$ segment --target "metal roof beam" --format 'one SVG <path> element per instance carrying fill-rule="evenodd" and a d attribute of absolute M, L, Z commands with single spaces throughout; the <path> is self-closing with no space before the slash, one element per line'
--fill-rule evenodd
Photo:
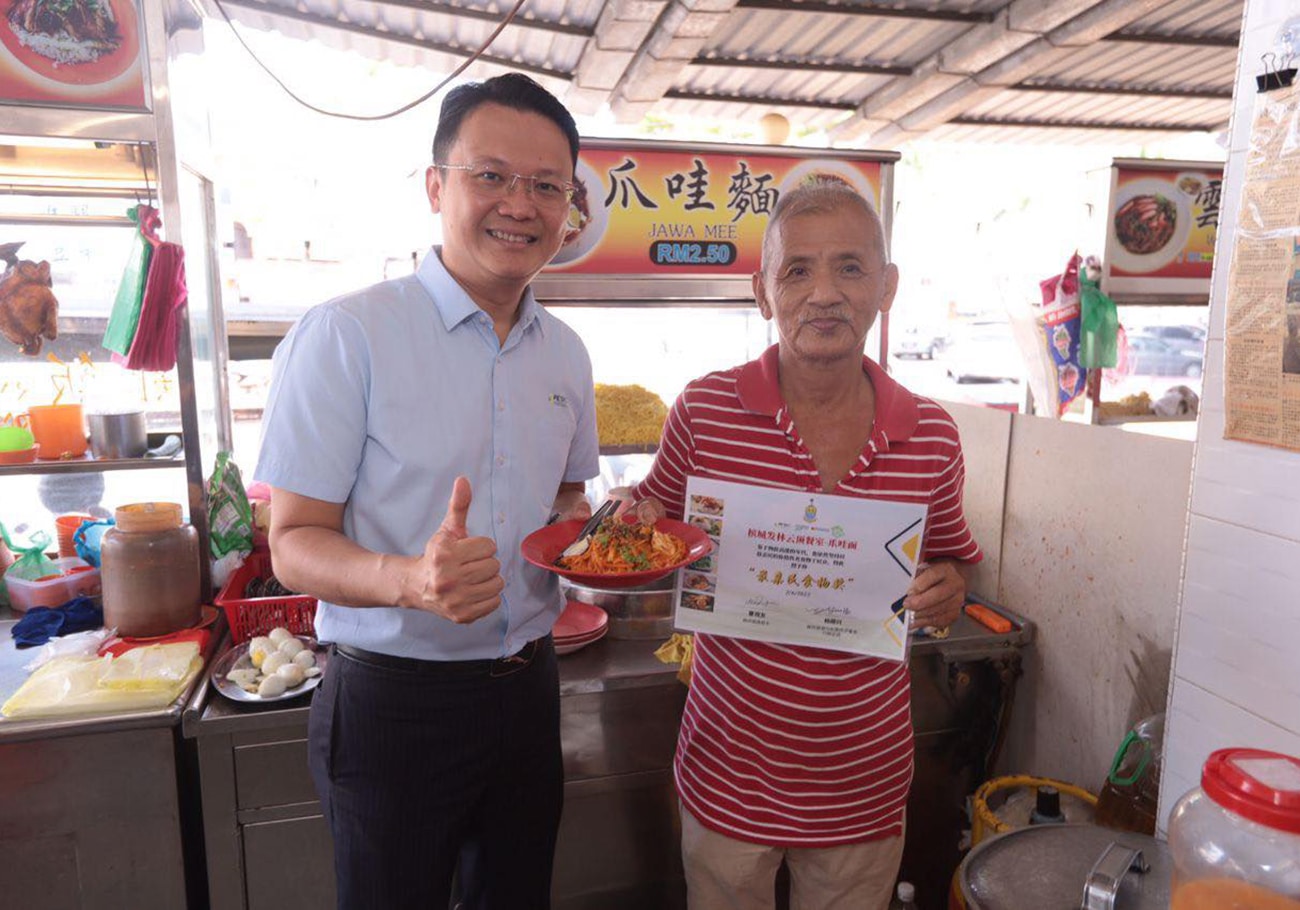
<path fill-rule="evenodd" d="M 444 15 L 459 19 L 470 19 L 499 24 L 503 16 L 497 13 L 465 6 L 456 5 L 428 0 L 369 0 L 372 5 L 389 6 L 413 10 L 418 12 Z M 510 24 L 510 28 L 522 28 L 575 37 L 590 38 L 595 34 L 594 28 L 518 16 Z"/>
<path fill-rule="evenodd" d="M 971 126 L 1071 129 L 1102 131 L 1146 132 L 1172 132 L 1183 133 L 1191 131 L 1213 132 L 1217 127 L 1213 124 L 1185 124 L 1079 121 L 1000 118 L 955 117 L 946 122 L 954 125 Z"/>
<path fill-rule="evenodd" d="M 691 66 L 704 67 L 722 67 L 736 69 L 760 69 L 807 73 L 834 73 L 852 75 L 880 75 L 903 76 L 911 75 L 914 69 L 908 66 L 846 63 L 838 60 L 792 60 L 739 58 L 710 56 L 700 56 L 691 61 Z"/>
<path fill-rule="evenodd" d="M 1196 100 L 1231 100 L 1233 91 L 1229 88 L 1220 90 L 1214 89 L 1199 90 L 1166 88 L 1146 88 L 1129 86 L 1099 85 L 1089 85 L 1059 82 L 1024 82 L 1006 87 L 1008 91 L 1127 96 L 1191 99 Z"/>
<path fill-rule="evenodd" d="M 738 9 L 769 10 L 784 13 L 815 13 L 878 18 L 898 18 L 915 20 L 940 21 L 973 24 L 993 22 L 995 14 L 989 13 L 934 10 L 900 7 L 868 2 L 843 3 L 824 0 L 738 0 L 734 7 Z"/>
<path fill-rule="evenodd" d="M 277 17 L 300 22 L 325 29 L 334 29 L 378 40 L 400 44 L 432 52 L 463 58 L 472 57 L 474 50 L 418 38 L 401 33 L 382 31 L 369 27 L 301 11 L 297 9 L 277 6 L 250 0 L 222 0 L 222 7 L 249 11 L 272 18 Z M 570 81 L 573 77 L 569 73 L 530 63 L 484 53 L 478 56 L 478 61 L 508 69 L 520 70 L 564 82 Z M 258 26 L 243 22 L 247 26 L 255 28 Z"/>
<path fill-rule="evenodd" d="M 1115 32 L 1099 39 L 1108 42 L 1120 42 L 1195 47 L 1226 48 L 1237 49 L 1240 44 L 1240 35 L 1176 35 L 1164 33 L 1144 32 Z"/>
<path fill-rule="evenodd" d="M 761 105 L 769 107 L 789 107 L 833 111 L 853 111 L 857 106 L 852 103 L 839 103 L 799 99 L 792 99 L 769 96 L 755 96 L 705 93 L 676 90 L 669 90 L 663 95 L 665 99 L 752 105 Z"/>

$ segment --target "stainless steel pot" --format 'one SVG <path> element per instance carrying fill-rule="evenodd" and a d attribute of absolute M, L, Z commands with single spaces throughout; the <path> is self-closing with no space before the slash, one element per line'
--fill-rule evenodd
<path fill-rule="evenodd" d="M 1075 908 L 1086 910 L 1167 910 L 1170 904 L 1172 861 L 1167 844 L 1147 836 L 1089 825 L 1053 824 L 1021 828 L 981 842 L 964 860 L 959 870 L 961 892 L 969 910 L 1049 910 Z"/>
<path fill-rule="evenodd" d="M 86 418 L 89 431 L 91 448 L 96 458 L 105 459 L 134 458 L 142 457 L 148 449 L 145 413 L 138 410 L 118 413 L 90 413 Z"/>
<path fill-rule="evenodd" d="M 608 637 L 614 639 L 665 639 L 673 632 L 673 598 L 676 572 L 649 585 L 639 587 L 616 589 L 588 587 L 561 579 L 561 589 L 566 598 L 597 606 L 609 614 Z"/>

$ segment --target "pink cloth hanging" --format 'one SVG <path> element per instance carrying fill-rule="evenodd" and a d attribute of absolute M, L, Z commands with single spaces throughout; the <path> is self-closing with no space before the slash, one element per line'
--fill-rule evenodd
<path fill-rule="evenodd" d="M 153 247 L 144 292 L 139 323 L 125 362 L 126 368 L 135 370 L 166 371 L 175 367 L 177 354 L 178 319 L 187 299 L 183 248 L 177 244 L 160 240 L 156 232 L 160 223 L 155 212 L 150 210 L 151 218 L 141 220 L 141 232 Z"/>

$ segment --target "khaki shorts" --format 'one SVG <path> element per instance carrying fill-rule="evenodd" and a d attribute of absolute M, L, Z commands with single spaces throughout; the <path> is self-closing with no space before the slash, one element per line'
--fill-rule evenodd
<path fill-rule="evenodd" d="M 735 840 L 703 826 L 683 805 L 681 809 L 682 845 L 689 910 L 774 910 L 775 875 L 784 858 L 791 876 L 791 910 L 885 910 L 891 898 L 903 849 L 903 837 L 899 836 L 834 847 L 808 848 L 784 848 Z"/>

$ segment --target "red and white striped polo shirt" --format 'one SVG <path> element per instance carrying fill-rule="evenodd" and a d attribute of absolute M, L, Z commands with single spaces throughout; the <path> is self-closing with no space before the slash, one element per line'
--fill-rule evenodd
<path fill-rule="evenodd" d="M 908 670 L 904 664 L 811 647 L 779 645 L 697 633 L 691 686 L 683 717 L 675 763 L 677 789 L 685 807 L 707 827 L 744 841 L 785 846 L 830 846 L 901 834 L 904 808 L 914 769 Z M 663 500 L 671 516 L 681 518 L 688 475 L 820 493 L 820 476 L 778 392 L 778 346 L 772 346 L 759 360 L 692 381 L 674 404 L 665 427 L 655 465 L 635 492 Z M 876 423 L 857 464 L 835 489 L 837 494 L 928 504 L 923 558 L 952 557 L 972 563 L 982 558 L 962 515 L 963 462 L 957 429 L 949 415 L 935 402 L 911 394 L 866 357 L 863 366 L 875 389 Z"/>

